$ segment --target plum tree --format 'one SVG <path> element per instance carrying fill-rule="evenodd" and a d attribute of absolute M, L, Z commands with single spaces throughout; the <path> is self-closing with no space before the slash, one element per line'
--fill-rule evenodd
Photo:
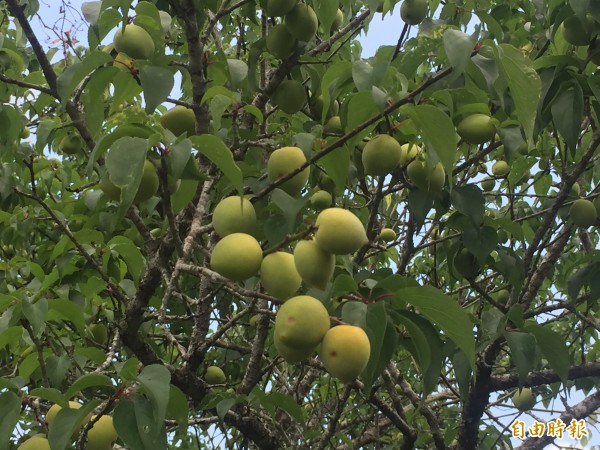
<path fill-rule="evenodd" d="M 129 24 L 118 30 L 115 34 L 113 44 L 116 51 L 125 53 L 130 57 L 134 59 L 148 59 L 155 53 L 155 45 L 149 33 L 143 28 L 134 24 Z"/>
<path fill-rule="evenodd" d="M 594 259 L 599 247 L 598 92 L 599 9 L 588 0 L 546 2 L 386 0 L 135 1 L 125 0 L 54 2 L 3 0 L 0 18 L 0 447 L 15 448 L 39 432 L 51 448 L 89 447 L 77 422 L 89 414 L 108 414 L 115 420 L 96 450 L 107 450 L 118 433 L 117 447 L 136 449 L 212 448 L 220 439 L 231 449 L 509 448 L 517 442 L 507 433 L 520 405 L 502 401 L 525 383 L 545 396 L 535 407 L 568 423 L 573 413 L 586 421 L 600 406 L 592 388 L 600 370 L 593 362 L 600 332 L 579 319 L 600 315 L 599 266 Z M 213 364 L 227 373 L 225 383 L 206 383 L 206 369 Z M 83 409 L 49 412 L 49 428 L 44 414 L 54 402 L 64 406 L 75 397 Z M 523 448 L 552 447 L 552 435 L 518 442 Z M 91 438 L 110 418 L 92 428 Z M 524 344 L 527 358 L 517 357 Z"/>
<path fill-rule="evenodd" d="M 226 236 L 217 243 L 214 247 L 211 255 L 210 262 L 212 269 L 221 275 L 234 281 L 242 281 L 258 273 L 263 259 L 261 246 L 254 237 L 244 233 L 233 233 Z"/>
<path fill-rule="evenodd" d="M 316 220 L 317 230 L 315 234 L 315 241 L 323 250 L 332 254 L 340 255 L 351 254 L 369 242 L 364 226 L 358 217 L 349 211 L 341 208 L 327 208 L 320 213 Z"/>
<path fill-rule="evenodd" d="M 360 375 L 366 367 L 369 360 L 371 350 L 369 338 L 363 329 L 357 326 L 349 325 L 338 325 L 328 330 L 323 339 L 319 352 L 319 357 L 322 361 L 327 371 L 333 376 L 346 383 L 350 382 Z"/>

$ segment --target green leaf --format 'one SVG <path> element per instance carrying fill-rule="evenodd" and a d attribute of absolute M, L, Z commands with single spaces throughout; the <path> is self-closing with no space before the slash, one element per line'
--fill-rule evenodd
<path fill-rule="evenodd" d="M 568 349 L 564 337 L 552 330 L 546 327 L 532 322 L 528 322 L 523 329 L 532 334 L 535 338 L 538 346 L 551 368 L 557 372 L 564 384 L 567 383 L 569 369 L 571 365 L 571 361 Z"/>
<path fill-rule="evenodd" d="M 256 118 L 258 123 L 262 123 L 264 121 L 264 117 L 261 111 L 256 106 L 252 105 L 246 105 L 241 108 L 241 109 L 247 112 L 252 115 Z"/>
<path fill-rule="evenodd" d="M 173 89 L 174 83 L 174 77 L 172 72 L 164 67 L 154 66 L 142 66 L 139 70 L 139 75 L 146 105 L 145 110 L 149 115 L 155 111 L 156 107 L 165 101 Z"/>
<path fill-rule="evenodd" d="M 113 413 L 113 423 L 119 437 L 123 441 L 126 446 L 132 450 L 147 450 L 140 436 L 136 415 L 134 403 L 128 399 L 121 399 L 118 403 Z"/>
<path fill-rule="evenodd" d="M 471 218 L 475 224 L 482 224 L 485 207 L 485 200 L 480 188 L 474 185 L 465 185 L 453 189 L 450 195 L 451 201 L 458 211 L 466 216 Z"/>
<path fill-rule="evenodd" d="M 96 25 L 101 11 L 102 1 L 91 1 L 89 2 L 83 2 L 81 6 L 81 10 L 84 17 L 86 21 L 92 25 Z"/>
<path fill-rule="evenodd" d="M 534 369 L 536 360 L 536 343 L 534 338 L 530 333 L 526 333 L 513 331 L 509 331 L 504 334 L 510 349 L 510 354 L 512 361 L 515 365 L 519 378 L 519 385 L 522 386 L 524 381 L 530 372 Z"/>
<path fill-rule="evenodd" d="M 226 96 L 218 94 L 213 97 L 210 101 L 210 105 L 209 109 L 213 120 L 213 126 L 215 131 L 219 131 L 221 128 L 221 120 L 223 115 L 228 108 L 233 104 L 234 100 Z"/>
<path fill-rule="evenodd" d="M 271 392 L 262 399 L 262 403 L 263 402 L 267 401 L 286 412 L 300 424 L 304 425 L 304 419 L 303 412 L 301 408 L 295 400 L 291 397 L 278 392 Z"/>
<path fill-rule="evenodd" d="M 180 179 L 185 170 L 192 155 L 191 141 L 188 139 L 177 140 L 179 141 L 169 147 L 169 151 L 166 157 L 166 159 L 168 174 L 175 179 Z"/>
<path fill-rule="evenodd" d="M 452 76 L 455 77 L 459 76 L 464 70 L 469 60 L 474 47 L 474 43 L 471 37 L 461 31 L 453 29 L 447 29 L 443 35 L 443 43 L 445 51 L 453 71 Z"/>
<path fill-rule="evenodd" d="M 224 418 L 227 413 L 236 403 L 236 399 L 234 398 L 228 398 L 221 401 L 217 404 L 216 409 L 217 415 L 222 422 Z"/>
<path fill-rule="evenodd" d="M 376 61 L 373 67 L 369 62 L 359 59 L 352 63 L 352 77 L 358 91 L 367 91 L 371 92 L 373 86 L 381 86 L 384 77 L 388 67 L 389 67 L 389 62 L 385 61 Z"/>
<path fill-rule="evenodd" d="M 319 163 L 330 177 L 332 178 L 335 184 L 336 191 L 341 192 L 345 189 L 348 172 L 348 168 L 350 164 L 350 149 L 346 146 L 342 146 L 330 152 L 326 155 L 319 159 Z"/>
<path fill-rule="evenodd" d="M 62 394 L 58 389 L 41 387 L 42 388 L 36 388 L 31 390 L 30 395 L 32 396 L 41 398 L 64 407 L 68 407 L 68 397 Z"/>
<path fill-rule="evenodd" d="M 57 90 L 63 106 L 71 97 L 73 92 L 79 83 L 81 83 L 85 77 L 99 67 L 113 60 L 109 54 L 98 50 L 90 53 L 85 59 L 70 66 L 57 78 Z"/>
<path fill-rule="evenodd" d="M 173 419 L 184 429 L 187 428 L 189 408 L 187 397 L 176 385 L 170 385 L 169 396 L 169 401 L 166 412 L 166 418 Z"/>
<path fill-rule="evenodd" d="M 135 282 L 138 283 L 143 270 L 145 261 L 143 256 L 137 245 L 136 245 L 129 239 L 123 236 L 114 236 L 107 244 L 109 248 L 118 254 L 125 262 Z"/>
<path fill-rule="evenodd" d="M 436 157 L 441 161 L 448 176 L 451 176 L 456 159 L 457 141 L 456 131 L 452 121 L 449 116 L 440 109 L 431 105 L 416 105 L 418 106 L 402 108 L 419 129 L 427 146 L 431 149 Z"/>
<path fill-rule="evenodd" d="M 584 105 L 583 92 L 581 86 L 575 81 L 569 81 L 564 83 L 559 90 L 559 93 L 552 99 L 551 110 L 553 120 L 559 132 L 572 152 L 576 150 L 583 119 Z"/>
<path fill-rule="evenodd" d="M 243 181 L 242 172 L 233 159 L 233 155 L 229 148 L 217 136 L 205 134 L 206 135 L 194 136 L 190 138 L 194 147 L 213 162 L 223 173 L 236 189 L 240 195 L 243 195 Z"/>
<path fill-rule="evenodd" d="M 362 328 L 366 328 L 367 305 L 365 303 L 354 301 L 349 301 L 344 303 L 342 308 L 341 315 L 342 320 L 346 323 L 352 325 L 358 326 Z"/>
<path fill-rule="evenodd" d="M 73 323 L 79 333 L 83 334 L 85 330 L 85 323 L 83 310 L 81 308 L 77 303 L 67 300 L 61 299 L 53 299 L 48 301 L 48 319 L 53 320 L 58 315 L 61 319 L 65 319 Z"/>
<path fill-rule="evenodd" d="M 379 112 L 374 102 L 371 91 L 367 92 L 360 92 L 352 96 L 347 103 L 347 108 L 342 108 L 341 117 L 345 118 L 346 130 L 351 130 L 361 124 Z M 369 135 L 375 128 L 377 124 L 373 124 L 368 127 L 349 140 L 346 144 L 348 148 L 354 148 L 355 145 L 365 137 Z"/>
<path fill-rule="evenodd" d="M 409 350 L 420 369 L 421 373 L 425 373 L 429 367 L 431 362 L 431 351 L 428 340 L 424 332 L 421 328 L 422 323 L 417 323 L 418 320 L 425 321 L 421 317 L 410 311 L 406 310 L 404 311 L 396 311 L 395 317 L 399 323 L 403 325 L 408 333 L 409 338 L 413 345 L 410 346 Z"/>
<path fill-rule="evenodd" d="M 11 439 L 14 435 L 15 429 L 19 419 L 21 411 L 21 398 L 12 391 L 0 393 L 0 450 L 9 450 L 11 447 Z"/>
<path fill-rule="evenodd" d="M 30 324 L 35 336 L 38 337 L 42 334 L 46 327 L 46 321 L 48 310 L 48 303 L 47 299 L 43 298 L 34 303 L 24 300 L 21 304 L 24 316 Z"/>
<path fill-rule="evenodd" d="M 313 3 L 318 20 L 321 27 L 324 31 L 326 36 L 328 36 L 332 25 L 335 18 L 338 7 L 338 2 L 330 1 L 319 1 Z"/>
<path fill-rule="evenodd" d="M 46 358 L 46 365 L 49 381 L 52 386 L 61 386 L 66 379 L 67 372 L 71 368 L 72 364 L 71 359 L 67 356 L 63 355 L 61 356 L 51 355 Z"/>
<path fill-rule="evenodd" d="M 65 394 L 65 398 L 72 398 L 78 392 L 91 387 L 110 387 L 114 388 L 114 384 L 112 380 L 108 377 L 106 375 L 94 373 L 88 373 L 81 376 L 72 384 L 69 387 Z"/>
<path fill-rule="evenodd" d="M 350 292 L 355 292 L 358 290 L 358 286 L 355 280 L 348 274 L 342 273 L 336 277 L 332 286 L 330 296 L 333 297 L 341 295 Z"/>
<path fill-rule="evenodd" d="M 471 366 L 475 368 L 475 341 L 472 328 L 473 326 L 467 314 L 453 299 L 434 287 L 428 286 L 423 286 L 416 288 L 408 288 L 397 291 L 398 298 L 417 307 L 420 312 L 432 322 L 441 328 L 444 332 L 466 355 Z"/>
<path fill-rule="evenodd" d="M 523 127 L 529 145 L 533 146 L 533 137 L 538 105 L 541 97 L 541 81 L 539 76 L 535 70 L 531 67 L 531 60 L 523 55 L 520 50 L 509 44 L 501 44 L 493 50 L 495 50 L 495 55 L 501 75 L 508 85 L 511 92 L 513 101 L 516 109 L 516 114 Z"/>
<path fill-rule="evenodd" d="M 164 420 L 169 399 L 170 373 L 168 369 L 162 365 L 157 364 L 146 366 L 138 376 L 138 380 L 150 397 L 152 401 L 155 421 L 154 427 L 159 427 Z"/>
<path fill-rule="evenodd" d="M 145 161 L 148 144 L 148 140 L 135 137 L 121 137 L 112 144 L 106 158 L 106 165 L 110 180 L 112 183 L 121 188 L 121 201 L 114 220 L 116 224 L 123 218 L 131 205 L 136 194 L 142 178 L 143 166 Z"/>
<path fill-rule="evenodd" d="M 395 352 L 397 343 L 397 334 L 393 326 L 388 319 L 384 301 L 368 305 L 366 316 L 366 332 L 369 338 L 371 349 L 369 361 L 362 375 L 365 382 L 365 389 L 368 394 L 374 382 L 379 376 Z"/>
<path fill-rule="evenodd" d="M 498 247 L 498 238 L 496 230 L 489 226 L 484 226 L 480 227 L 470 226 L 463 231 L 462 241 L 467 249 L 474 255 L 475 255 L 480 265 L 484 265 L 488 255 Z"/>

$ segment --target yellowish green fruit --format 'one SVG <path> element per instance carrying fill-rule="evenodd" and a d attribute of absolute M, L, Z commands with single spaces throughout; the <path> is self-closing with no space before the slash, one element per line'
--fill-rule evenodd
<path fill-rule="evenodd" d="M 341 208 L 329 208 L 322 211 L 317 217 L 316 224 L 318 228 L 315 234 L 315 239 L 317 243 L 324 251 L 337 255 L 344 255 L 353 253 L 361 247 L 369 242 L 364 226 L 358 217 L 351 212 Z"/>
<path fill-rule="evenodd" d="M 496 129 L 489 115 L 478 113 L 477 114 L 473 114 L 463 119 L 457 127 L 457 132 L 464 141 L 471 144 L 482 144 L 493 139 L 496 133 Z"/>
<path fill-rule="evenodd" d="M 566 42 L 576 46 L 584 46 L 589 44 L 592 36 L 592 22 L 586 20 L 582 20 L 575 15 L 573 15 L 566 18 L 562 24 L 563 36 Z"/>
<path fill-rule="evenodd" d="M 402 145 L 401 146 L 401 156 L 399 164 L 401 167 L 411 162 L 416 156 L 422 152 L 421 147 L 413 143 L 407 143 Z"/>
<path fill-rule="evenodd" d="M 508 300 L 510 296 L 510 291 L 507 289 L 502 289 L 492 294 L 492 297 L 498 302 L 502 304 L 506 303 Z"/>
<path fill-rule="evenodd" d="M 220 367 L 216 366 L 209 366 L 206 370 L 204 377 L 205 382 L 209 384 L 222 384 L 226 382 L 226 376 L 224 372 Z"/>
<path fill-rule="evenodd" d="M 331 26 L 331 33 L 332 33 L 336 31 L 340 28 L 342 24 L 344 19 L 344 15 L 342 10 L 338 8 L 333 22 Z"/>
<path fill-rule="evenodd" d="M 284 24 L 277 24 L 269 30 L 266 39 L 266 47 L 269 52 L 270 53 L 277 58 L 284 59 L 291 55 L 297 45 L 297 40 L 290 33 Z"/>
<path fill-rule="evenodd" d="M 370 357 L 370 342 L 368 336 L 362 328 L 351 325 L 339 325 L 330 329 L 323 338 L 319 352 L 319 356 L 329 374 L 346 383 L 350 382 L 360 375 L 366 367 Z"/>
<path fill-rule="evenodd" d="M 324 131 L 327 133 L 334 134 L 342 134 L 343 130 L 340 116 L 332 116 L 326 123 L 324 127 Z"/>
<path fill-rule="evenodd" d="M 410 180 L 420 189 L 429 192 L 439 192 L 443 189 L 445 182 L 445 171 L 441 163 L 438 162 L 432 169 L 425 161 L 417 160 L 413 160 L 407 167 L 407 174 Z"/>
<path fill-rule="evenodd" d="M 249 325 L 253 327 L 256 327 L 260 318 L 260 315 L 256 314 L 257 315 L 253 315 L 249 320 Z"/>
<path fill-rule="evenodd" d="M 293 9 L 297 5 L 297 0 L 267 0 L 265 10 L 270 17 L 283 17 Z"/>
<path fill-rule="evenodd" d="M 224 237 L 233 233 L 245 233 L 250 234 L 254 229 L 256 225 L 256 213 L 254 207 L 250 201 L 243 197 L 235 196 L 231 196 L 225 198 L 218 203 L 213 212 L 212 223 L 215 230 L 219 237 Z"/>
<path fill-rule="evenodd" d="M 92 341 L 97 344 L 104 346 L 107 342 L 108 335 L 107 328 L 104 324 L 99 323 L 95 323 L 88 326 L 88 333 Z"/>
<path fill-rule="evenodd" d="M 21 444 L 16 450 L 50 450 L 49 442 L 46 437 L 37 435 L 28 439 Z"/>
<path fill-rule="evenodd" d="M 410 25 L 417 25 L 421 23 L 425 18 L 427 13 L 427 7 L 428 5 L 427 0 L 404 0 L 401 5 L 400 12 L 401 17 L 404 22 Z"/>
<path fill-rule="evenodd" d="M 59 150 L 64 154 L 70 155 L 74 155 L 80 152 L 83 146 L 82 141 L 78 135 L 74 133 L 69 133 L 62 139 L 59 145 Z"/>
<path fill-rule="evenodd" d="M 291 298 L 283 303 L 276 315 L 275 324 L 275 333 L 282 344 L 294 349 L 313 349 L 319 344 L 330 327 L 330 319 L 327 310 L 321 302 L 315 298 L 310 296 L 303 295 Z"/>
<path fill-rule="evenodd" d="M 499 160 L 494 163 L 492 167 L 492 174 L 497 177 L 506 177 L 510 171 L 510 167 L 507 162 L 503 160 Z"/>
<path fill-rule="evenodd" d="M 88 432 L 86 450 L 108 450 L 112 449 L 112 445 L 116 440 L 118 436 L 113 424 L 113 419 L 111 416 L 103 415 L 98 420 Z M 92 421 L 95 417 L 95 416 L 92 417 Z"/>
<path fill-rule="evenodd" d="M 324 102 L 322 95 L 310 97 L 309 105 L 309 109 L 312 117 L 317 121 L 322 122 Z M 339 102 L 334 99 L 330 102 L 330 106 L 328 110 L 325 118 L 328 119 L 339 114 Z"/>
<path fill-rule="evenodd" d="M 391 242 L 395 240 L 397 236 L 395 231 L 393 229 L 389 228 L 383 228 L 380 233 L 379 235 L 379 239 L 385 242 Z"/>
<path fill-rule="evenodd" d="M 287 345 L 281 342 L 281 339 L 279 338 L 277 332 L 274 335 L 274 344 L 277 351 L 279 355 L 283 357 L 283 359 L 289 363 L 297 363 L 306 359 L 314 353 L 316 347 L 301 348 L 293 347 Z"/>
<path fill-rule="evenodd" d="M 113 60 L 113 66 L 123 71 L 132 73 L 136 71 L 136 67 L 135 60 L 131 58 L 126 54 L 121 52 L 117 54 Z"/>
<path fill-rule="evenodd" d="M 295 266 L 304 283 L 308 286 L 324 290 L 333 274 L 335 266 L 335 256 L 325 251 L 313 240 L 304 240 L 298 242 L 294 250 L 294 260 Z"/>
<path fill-rule="evenodd" d="M 598 217 L 594 203 L 586 199 L 578 199 L 571 205 L 570 210 L 570 215 L 571 219 L 576 226 L 586 228 L 596 223 Z"/>
<path fill-rule="evenodd" d="M 318 26 L 318 21 L 315 11 L 309 6 L 299 2 L 285 17 L 285 25 L 292 36 L 293 36 L 300 41 L 308 42 L 315 36 Z"/>
<path fill-rule="evenodd" d="M 269 158 L 267 168 L 269 181 L 273 182 L 282 177 L 292 172 L 306 162 L 306 158 L 302 150 L 298 147 L 283 147 L 274 151 Z M 307 182 L 310 172 L 310 167 L 307 167 L 296 175 L 278 187 L 292 196 L 298 195 Z"/>
<path fill-rule="evenodd" d="M 528 411 L 534 407 L 536 403 L 536 399 L 535 396 L 530 388 L 523 388 L 519 391 L 516 391 L 512 398 L 513 403 L 517 409 L 523 412 Z"/>
<path fill-rule="evenodd" d="M 271 97 L 272 104 L 278 107 L 287 114 L 293 114 L 301 110 L 306 102 L 306 92 L 304 86 L 299 81 L 287 79 L 281 82 Z"/>
<path fill-rule="evenodd" d="M 146 30 L 139 26 L 132 24 L 127 24 L 124 29 L 120 28 L 115 34 L 113 42 L 115 50 L 125 53 L 130 57 L 136 59 L 148 59 L 154 54 L 155 46 L 151 36 Z"/>
<path fill-rule="evenodd" d="M 468 279 L 476 276 L 479 271 L 479 265 L 474 255 L 470 253 L 467 249 L 463 249 L 455 255 L 454 262 L 454 266 L 458 273 L 463 277 Z"/>
<path fill-rule="evenodd" d="M 143 167 L 143 171 L 141 181 L 133 201 L 134 204 L 139 204 L 151 198 L 157 193 L 159 186 L 159 177 L 155 166 L 150 160 L 146 160 Z"/>
<path fill-rule="evenodd" d="M 234 233 L 228 235 L 222 239 L 214 246 L 210 261 L 211 268 L 224 277 L 234 281 L 242 281 L 257 274 L 260 268 L 262 261 L 262 249 L 256 239 L 248 234 L 240 233 Z"/>
<path fill-rule="evenodd" d="M 155 238 L 157 238 L 161 236 L 163 232 L 164 231 L 160 228 L 155 228 L 151 230 L 150 231 L 150 235 Z"/>
<path fill-rule="evenodd" d="M 53 404 L 49 409 L 46 414 L 45 420 L 49 427 L 51 426 L 55 418 L 58 413 L 62 408 L 61 406 L 57 404 Z M 80 403 L 73 401 L 69 401 L 69 407 L 72 409 L 80 409 L 82 405 Z"/>
<path fill-rule="evenodd" d="M 578 198 L 580 194 L 581 190 L 579 183 L 575 182 L 572 186 L 570 190 L 568 198 L 573 200 Z"/>
<path fill-rule="evenodd" d="M 481 187 L 484 192 L 488 192 L 493 190 L 495 186 L 495 180 L 492 178 L 487 178 L 481 181 Z"/>
<path fill-rule="evenodd" d="M 402 148 L 396 139 L 388 135 L 382 134 L 371 139 L 365 146 L 362 153 L 362 161 L 365 175 L 379 176 L 386 175 L 392 172 L 399 164 L 402 158 Z"/>
<path fill-rule="evenodd" d="M 275 252 L 264 257 L 260 268 L 261 274 L 261 284 L 267 293 L 279 299 L 284 301 L 293 296 L 300 287 L 302 280 L 294 264 L 294 255 L 284 252 Z"/>
<path fill-rule="evenodd" d="M 28 127 L 26 126 L 24 126 L 19 134 L 19 137 L 22 139 L 26 139 L 30 137 L 30 131 Z"/>
<path fill-rule="evenodd" d="M 316 210 L 322 210 L 326 208 L 330 207 L 333 201 L 332 196 L 329 192 L 323 190 L 319 190 L 311 196 L 309 201 L 312 207 Z"/>
<path fill-rule="evenodd" d="M 175 136 L 179 136 L 185 132 L 189 136 L 195 135 L 195 123 L 196 121 L 194 111 L 181 105 L 176 105 L 175 107 L 163 114 L 160 118 L 160 122 L 162 126 L 172 132 Z"/>

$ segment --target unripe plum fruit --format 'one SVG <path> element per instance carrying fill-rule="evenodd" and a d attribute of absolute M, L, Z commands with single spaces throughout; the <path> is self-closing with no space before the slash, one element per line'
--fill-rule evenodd
<path fill-rule="evenodd" d="M 295 266 L 304 283 L 308 286 L 324 290 L 333 274 L 335 266 L 335 256 L 325 251 L 313 240 L 302 240 L 297 243 L 294 252 L 294 260 Z"/>
<path fill-rule="evenodd" d="M 261 265 L 263 259 L 261 246 L 255 238 L 245 233 L 234 233 L 228 235 L 222 239 L 214 246 L 210 261 L 210 265 L 212 269 L 224 277 L 234 281 L 242 281 L 257 274 Z"/>
<path fill-rule="evenodd" d="M 361 247 L 369 242 L 364 226 L 360 219 L 350 211 L 340 208 L 327 208 L 318 215 L 316 222 L 318 228 L 315 234 L 315 240 L 320 247 L 327 252 L 336 255 L 344 255 L 353 253 Z"/>
<path fill-rule="evenodd" d="M 271 183 L 288 174 L 296 169 L 306 162 L 306 158 L 302 150 L 298 147 L 283 147 L 276 150 L 270 155 L 267 166 L 268 177 Z M 296 175 L 278 187 L 292 196 L 298 195 L 307 182 L 310 172 L 310 167 L 307 167 Z"/>
<path fill-rule="evenodd" d="M 350 382 L 360 375 L 366 367 L 370 357 L 370 342 L 368 336 L 362 328 L 352 325 L 339 325 L 332 328 L 325 334 L 319 350 L 319 356 L 329 374 L 346 383 Z"/>
<path fill-rule="evenodd" d="M 282 343 L 291 348 L 296 349 L 313 349 L 319 344 L 330 327 L 330 319 L 326 308 L 320 301 L 313 297 L 305 295 L 294 297 L 283 303 L 276 315 L 274 332 Z"/>
<path fill-rule="evenodd" d="M 221 238 L 234 233 L 245 233 L 249 234 L 254 230 L 256 223 L 256 213 L 254 207 L 250 201 L 243 197 L 235 196 L 231 196 L 223 199 L 218 203 L 213 212 L 212 221 L 213 226 L 216 232 Z"/>
<path fill-rule="evenodd" d="M 302 280 L 296 268 L 293 255 L 289 253 L 279 251 L 270 254 L 264 257 L 260 268 L 261 276 L 261 284 L 267 293 L 283 301 L 294 295 L 301 285 Z"/>
<path fill-rule="evenodd" d="M 127 24 L 124 29 L 120 28 L 115 34 L 113 42 L 115 48 L 118 52 L 122 52 L 135 59 L 148 59 L 154 54 L 155 46 L 151 36 L 144 28 L 133 24 Z"/>

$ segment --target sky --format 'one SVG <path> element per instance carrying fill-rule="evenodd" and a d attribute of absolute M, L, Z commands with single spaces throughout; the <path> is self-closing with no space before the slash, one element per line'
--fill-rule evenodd
<path fill-rule="evenodd" d="M 40 0 L 40 9 L 39 13 L 41 20 L 35 28 L 44 45 L 56 47 L 58 41 L 50 29 L 55 23 L 59 29 L 68 30 L 73 28 L 73 37 L 83 45 L 87 44 L 87 25 L 82 23 L 83 17 L 79 14 L 83 0 L 64 0 L 73 9 L 66 12 L 66 22 L 61 23 L 63 16 L 59 14 L 59 6 L 61 2 L 54 0 Z M 393 13 L 383 18 L 381 14 L 377 13 L 370 24 L 368 35 L 361 33 L 359 40 L 363 48 L 362 58 L 367 58 L 374 55 L 380 45 L 395 45 L 403 24 L 399 16 L 399 5 L 397 5 Z M 548 421 L 556 419 L 560 413 L 553 414 L 544 412 L 540 409 L 535 411 L 535 415 L 543 420 Z M 518 419 L 524 421 L 527 426 L 532 426 L 533 418 L 523 415 Z M 512 414 L 503 418 L 501 422 L 509 424 L 516 416 Z M 567 439 L 556 442 L 562 445 L 569 444 L 573 445 L 576 441 Z M 508 410 L 499 408 L 495 417 L 501 418 Z M 600 436 L 595 436 L 590 440 L 590 444 L 600 444 Z M 559 412 L 563 410 L 560 401 L 555 401 L 554 405 Z M 578 401 L 583 398 L 580 393 L 572 392 Z M 582 448 L 591 449 L 592 447 L 575 446 L 574 448 Z M 513 443 L 518 446 L 518 439 L 514 438 Z M 538 408 L 543 408 L 542 404 L 537 404 Z"/>

